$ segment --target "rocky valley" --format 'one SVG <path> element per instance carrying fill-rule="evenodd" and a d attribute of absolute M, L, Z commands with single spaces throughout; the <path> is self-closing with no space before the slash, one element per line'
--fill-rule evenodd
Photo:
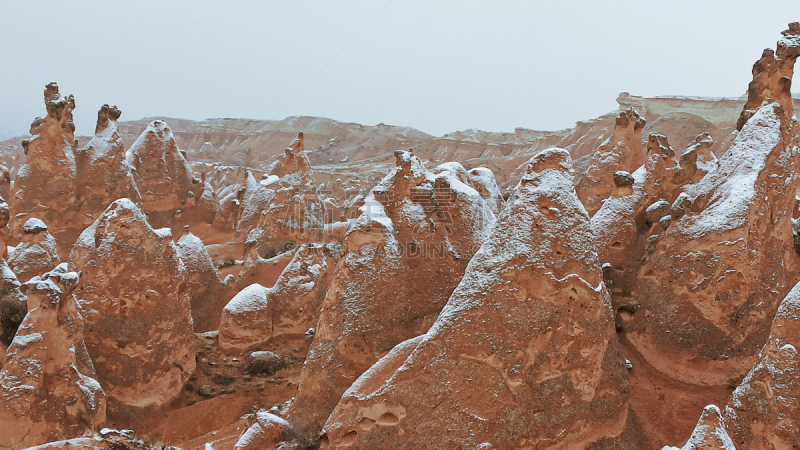
<path fill-rule="evenodd" d="M 317 117 L 289 117 L 283 120 L 149 118 L 121 122 L 124 106 L 99 105 L 94 136 L 76 136 L 72 112 L 81 103 L 51 82 L 44 89 L 45 112 L 31 123 L 30 134 L 0 143 L 0 270 L 0 450 L 133 449 L 234 450 L 383 449 L 673 449 L 800 449 L 800 128 L 795 112 L 800 100 L 791 94 L 794 65 L 800 54 L 800 24 L 795 22 L 756 61 L 746 95 L 740 98 L 644 97 L 620 93 L 617 110 L 557 132 L 518 128 L 512 133 L 466 130 L 435 137 L 409 127 L 347 123 Z"/>

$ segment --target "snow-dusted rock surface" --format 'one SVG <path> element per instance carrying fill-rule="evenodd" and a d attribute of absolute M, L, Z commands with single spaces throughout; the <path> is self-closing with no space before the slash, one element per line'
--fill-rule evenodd
<path fill-rule="evenodd" d="M 81 272 L 83 278 L 75 291 L 86 325 L 86 346 L 97 368 L 98 379 L 109 397 L 127 406 L 142 407 L 168 403 L 180 394 L 184 384 L 195 370 L 195 349 L 186 270 L 168 229 L 154 230 L 148 223 L 143 212 L 127 198 L 112 203 L 94 223 L 82 233 L 71 255 L 71 269 Z"/>

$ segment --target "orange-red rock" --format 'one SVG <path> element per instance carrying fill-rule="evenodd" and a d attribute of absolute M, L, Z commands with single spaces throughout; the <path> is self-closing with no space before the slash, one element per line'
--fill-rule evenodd
<path fill-rule="evenodd" d="M 76 173 L 74 124 L 72 120 L 72 111 L 76 106 L 72 95 L 62 97 L 56 83 L 51 83 L 46 86 L 44 93 L 47 116 L 43 118 L 35 118 L 30 131 L 32 138 L 23 142 L 27 158 L 16 177 L 11 195 L 10 204 L 12 212 L 11 221 L 11 230 L 15 243 L 22 238 L 24 224 L 30 217 L 36 217 L 48 223 L 59 223 L 59 228 L 52 233 L 58 243 L 60 252 L 67 254 L 84 226 L 84 219 L 80 211 L 80 204 Z"/>
<path fill-rule="evenodd" d="M 55 239 L 48 231 L 47 225 L 42 221 L 36 218 L 30 218 L 25 223 L 22 229 L 22 241 L 16 246 L 14 251 L 9 255 L 8 264 L 11 269 L 22 282 L 27 281 L 35 276 L 40 275 L 55 268 L 61 261 L 58 253 Z"/>
<path fill-rule="evenodd" d="M 28 299 L 29 311 L 9 347 L 7 358 L 0 375 L 0 449 L 17 449 L 45 443 L 52 440 L 81 436 L 87 430 L 98 426 L 106 420 L 106 401 L 104 391 L 96 380 L 93 366 L 84 344 L 84 326 L 80 310 L 72 293 L 80 276 L 74 272 L 67 272 L 66 263 L 40 277 L 35 277 L 23 286 Z"/>
<path fill-rule="evenodd" d="M 609 197 L 614 189 L 614 183 L 613 178 L 616 171 L 632 172 L 643 164 L 645 155 L 642 146 L 641 131 L 645 124 L 645 120 L 632 107 L 626 111 L 621 112 L 616 120 L 613 134 L 592 154 L 591 161 L 585 176 L 581 179 L 576 188 L 577 194 L 591 216 L 599 210 L 604 200 Z"/>
<path fill-rule="evenodd" d="M 441 168 L 436 175 L 427 171 L 411 151 L 396 151 L 397 167 L 371 191 L 361 209 L 361 215 L 350 227 L 322 309 L 318 328 L 301 376 L 298 392 L 285 417 L 302 437 L 313 442 L 327 417 L 341 395 L 356 378 L 400 342 L 425 332 L 433 322 L 463 273 L 469 260 L 488 234 L 494 219 L 489 207 L 474 189 L 460 180 L 458 175 L 470 177 L 459 164 Z"/>
<path fill-rule="evenodd" d="M 322 447 L 443 449 L 470 448 L 583 448 L 596 441 L 622 434 L 627 418 L 627 384 L 625 363 L 615 335 L 609 297 L 603 284 L 588 215 L 574 193 L 572 160 L 564 149 L 550 149 L 531 159 L 526 173 L 501 214 L 492 235 L 476 255 L 438 319 L 418 343 L 412 341 L 402 344 L 356 381 L 344 395 L 324 427 Z"/>
<path fill-rule="evenodd" d="M 82 233 L 71 254 L 71 266 L 84 277 L 75 291 L 86 323 L 86 345 L 97 369 L 98 379 L 110 397 L 125 405 L 139 407 L 164 404 L 174 399 L 195 370 L 195 346 L 185 268 L 168 229 L 154 230 L 145 219 L 144 213 L 128 199 L 116 200 L 89 228 Z"/>
<path fill-rule="evenodd" d="M 252 284 L 240 292 L 225 306 L 222 315 L 219 337 L 220 348 L 242 352 L 258 347 L 262 347 L 275 337 L 283 335 L 301 335 L 310 329 L 317 327 L 321 304 L 330 285 L 330 277 L 328 257 L 329 250 L 322 245 L 303 245 L 296 252 L 292 260 L 283 271 L 273 287 L 268 288 L 258 284 Z"/>

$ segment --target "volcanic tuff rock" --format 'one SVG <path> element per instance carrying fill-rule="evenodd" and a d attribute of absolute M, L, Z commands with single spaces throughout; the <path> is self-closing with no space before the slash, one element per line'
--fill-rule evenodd
<path fill-rule="evenodd" d="M 316 328 L 320 312 L 320 307 L 330 284 L 330 273 L 328 265 L 328 249 L 321 245 L 302 245 L 295 253 L 292 260 L 282 273 L 272 288 L 266 288 L 258 284 L 252 284 L 234 297 L 224 308 L 219 332 L 219 344 L 222 349 L 243 351 L 265 345 L 275 337 L 288 334 L 302 335 L 310 328 Z"/>
<path fill-rule="evenodd" d="M 168 229 L 154 230 L 148 223 L 143 212 L 127 198 L 112 203 L 100 217 L 80 235 L 71 255 L 71 268 L 82 273 L 82 280 L 75 292 L 87 326 L 86 345 L 95 363 L 99 380 L 110 397 L 128 406 L 142 407 L 167 403 L 176 397 L 195 368 L 195 348 L 185 267 Z"/>
<path fill-rule="evenodd" d="M 644 164 L 628 175 L 633 183 L 618 185 L 591 220 L 601 262 L 610 265 L 604 274 L 615 308 L 624 307 L 617 317 L 627 319 L 632 306 L 630 300 L 639 275 L 639 269 L 648 244 L 662 232 L 665 226 L 684 215 L 684 208 L 691 207 L 691 201 L 682 191 L 683 187 L 697 182 L 709 171 L 716 170 L 716 158 L 708 149 L 710 137 L 698 136 L 695 144 L 689 148 L 678 158 L 664 135 L 650 135 Z M 666 218 L 669 223 L 661 221 Z"/>
<path fill-rule="evenodd" d="M 467 172 L 458 164 L 440 168 L 435 175 L 425 169 L 420 160 L 409 151 L 396 151 L 396 168 L 371 191 L 361 209 L 361 216 L 350 225 L 341 255 L 323 305 L 318 328 L 301 376 L 298 392 L 285 416 L 302 437 L 313 442 L 327 417 L 351 382 L 400 342 L 425 332 L 433 322 L 463 273 L 468 262 L 486 237 L 495 217 L 478 192 L 461 180 L 470 180 Z"/>
<path fill-rule="evenodd" d="M 641 129 L 645 126 L 645 121 L 632 107 L 626 111 L 620 113 L 615 123 L 614 133 L 592 154 L 591 162 L 585 175 L 578 184 L 577 193 L 590 215 L 594 215 L 601 206 L 602 202 L 610 195 L 614 188 L 613 176 L 616 171 L 632 172 L 644 163 L 644 153 L 642 149 Z"/>
<path fill-rule="evenodd" d="M 76 181 L 75 140 L 72 114 L 75 104 L 72 94 L 66 97 L 60 96 L 57 83 L 50 83 L 45 88 L 44 95 L 47 114 L 46 118 L 36 118 L 32 124 L 30 132 L 33 136 L 30 140 L 23 141 L 27 162 L 21 166 L 15 180 L 10 202 L 13 213 L 11 221 L 11 231 L 15 241 L 19 241 L 23 234 L 23 225 L 32 215 L 41 219 L 48 223 L 59 223 L 59 228 L 53 233 L 60 247 L 59 252 L 67 254 L 83 227 L 83 218 L 80 212 L 80 204 Z"/>
<path fill-rule="evenodd" d="M 191 300 L 191 313 L 194 325 L 194 331 L 200 333 L 219 329 L 220 314 L 228 299 L 227 289 L 220 279 L 209 255 L 202 241 L 189 231 L 189 227 L 185 226 L 184 235 L 177 241 L 176 250 L 186 270 L 186 277 L 188 293 Z"/>
<path fill-rule="evenodd" d="M 8 266 L 5 259 L 0 259 L 0 369 L 5 360 L 7 347 L 11 342 L 20 324 L 28 311 L 26 297 L 20 290 L 21 285 L 14 274 Z"/>
<path fill-rule="evenodd" d="M 77 176 L 82 205 L 82 210 L 86 218 L 83 228 L 89 226 L 106 208 L 111 202 L 120 198 L 128 198 L 141 205 L 141 197 L 126 160 L 123 142 L 119 134 L 119 118 L 122 112 L 115 106 L 110 106 L 106 104 L 100 108 L 94 135 L 85 147 L 78 149 L 75 153 L 77 168 Z"/>
<path fill-rule="evenodd" d="M 426 335 L 401 345 L 356 381 L 346 392 L 325 425 L 322 448 L 349 445 L 354 448 L 537 448 L 544 445 L 578 449 L 603 438 L 620 435 L 626 425 L 627 372 L 614 331 L 609 297 L 603 284 L 588 215 L 574 193 L 572 162 L 566 150 L 552 149 L 536 155 L 499 218 L 493 233 L 472 260 L 461 282 Z"/>
<path fill-rule="evenodd" d="M 797 269 L 798 256 L 793 249 L 791 215 L 794 203 L 798 166 L 798 147 L 797 122 L 792 119 L 791 104 L 768 103 L 759 108 L 738 134 L 731 148 L 719 159 L 719 168 L 684 190 L 692 203 L 682 216 L 654 238 L 632 294 L 641 308 L 630 325 L 627 337 L 650 364 L 671 377 L 691 384 L 722 385 L 738 380 L 755 362 L 756 351 L 767 336 L 770 320 L 790 286 L 788 282 Z"/>
<path fill-rule="evenodd" d="M 91 429 L 106 421 L 106 402 L 103 390 L 96 380 L 93 366 L 84 345 L 84 326 L 80 310 L 72 293 L 79 279 L 78 273 L 67 271 L 65 263 L 53 271 L 33 279 L 24 285 L 30 309 L 9 348 L 7 358 L 0 375 L 0 449 L 18 449 L 68 437 L 81 436 L 87 428 Z"/>
<path fill-rule="evenodd" d="M 725 410 L 725 423 L 728 431 L 738 449 L 776 449 L 796 447 L 800 441 L 800 357 L 797 349 L 800 348 L 800 283 L 793 288 L 782 302 L 773 321 L 769 337 L 759 354 L 757 362 L 733 393 L 729 403 Z"/>
<path fill-rule="evenodd" d="M 196 185 L 201 181 L 193 178 L 192 170 L 177 146 L 171 130 L 164 121 L 156 120 L 151 122 L 138 138 L 126 152 L 126 161 L 133 171 L 134 179 L 142 198 L 142 209 L 148 214 L 148 220 L 158 227 L 175 225 L 175 216 L 178 211 L 189 213 L 195 203 L 195 190 L 204 188 Z"/>
<path fill-rule="evenodd" d="M 745 124 L 765 102 L 769 103 L 777 102 L 790 110 L 790 117 L 792 108 L 791 85 L 795 62 L 800 54 L 800 23 L 794 22 L 789 24 L 789 29 L 781 33 L 785 36 L 777 42 L 777 51 L 765 49 L 760 60 L 755 63 L 752 70 L 753 80 L 749 85 L 747 100 L 737 123 L 737 130 L 742 130 Z"/>
<path fill-rule="evenodd" d="M 9 256 L 8 265 L 18 278 L 24 282 L 37 275 L 41 275 L 57 266 L 61 261 L 58 254 L 55 239 L 49 234 L 47 224 L 36 218 L 30 218 L 24 223 L 22 241 Z"/>
<path fill-rule="evenodd" d="M 320 241 L 322 236 L 324 209 L 319 196 L 309 161 L 304 149 L 303 133 L 299 133 L 297 138 L 285 149 L 285 154 L 279 174 L 279 180 L 269 186 L 274 192 L 270 199 L 268 193 L 262 193 L 261 197 L 256 194 L 250 198 L 251 202 L 267 203 L 259 202 L 259 198 L 269 198 L 267 208 L 262 210 L 258 223 L 253 226 L 245 242 L 246 254 L 245 264 L 258 258 L 271 257 L 279 253 L 295 248 L 303 243 Z M 254 193 L 264 188 L 257 184 L 250 190 Z"/>

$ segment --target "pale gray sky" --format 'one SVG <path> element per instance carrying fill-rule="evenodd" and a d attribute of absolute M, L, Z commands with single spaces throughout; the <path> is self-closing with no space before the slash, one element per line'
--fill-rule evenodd
<path fill-rule="evenodd" d="M 33 118 L 44 114 L 42 94 L 45 83 L 57 80 L 62 91 L 76 96 L 75 120 L 78 134 L 92 134 L 98 107 L 105 103 L 118 104 L 127 120 L 159 115 L 195 119 L 218 117 L 277 119 L 290 115 L 310 115 L 369 124 L 384 123 L 411 126 L 435 135 L 471 128 L 508 132 L 518 126 L 539 129 L 559 129 L 615 109 L 617 94 L 624 90 L 636 95 L 740 96 L 746 90 L 752 65 L 765 48 L 774 46 L 788 22 L 800 20 L 800 0 L 654 1 L 619 0 L 587 1 L 352 0 L 236 1 L 145 0 L 139 1 L 4 1 L 0 4 L 0 138 L 26 133 Z"/>

